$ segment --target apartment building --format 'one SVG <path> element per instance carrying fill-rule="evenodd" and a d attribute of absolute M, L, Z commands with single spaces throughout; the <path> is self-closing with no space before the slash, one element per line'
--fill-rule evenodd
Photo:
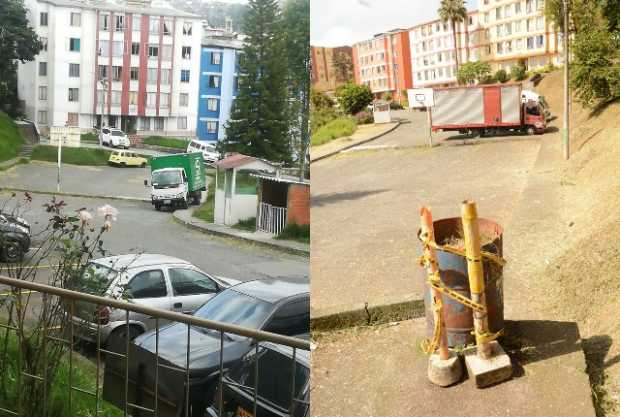
<path fill-rule="evenodd" d="M 479 15 L 490 43 L 492 55 L 491 65 L 494 71 L 501 68 L 507 70 L 519 63 L 524 65 L 528 69 L 533 69 L 550 64 L 558 65 L 563 62 L 561 53 L 562 45 L 561 36 L 544 16 L 545 0 L 479 0 Z"/>
<path fill-rule="evenodd" d="M 198 117 L 196 132 L 199 139 L 204 141 L 217 142 L 225 137 L 225 126 L 230 116 L 231 109 L 238 90 L 239 71 L 238 67 L 240 59 L 243 55 L 243 37 L 226 29 L 205 28 L 204 36 L 202 42 L 200 70 Z"/>
<path fill-rule="evenodd" d="M 369 86 L 376 98 L 382 98 L 389 93 L 396 101 L 406 96 L 406 90 L 412 87 L 410 42 L 409 41 L 409 31 L 404 29 L 396 29 L 391 31 L 375 35 L 373 39 L 353 44 L 353 59 L 355 80 L 357 84 Z"/>
<path fill-rule="evenodd" d="M 344 46 L 331 48 L 327 47 L 311 46 L 311 80 L 313 87 L 319 91 L 326 92 L 333 92 L 338 87 L 350 81 L 346 75 L 337 71 L 334 62 L 339 55 L 344 54 L 345 60 L 348 60 L 351 66 L 349 76 L 353 75 L 353 67 L 352 48 L 349 46 Z"/>
<path fill-rule="evenodd" d="M 202 22 L 199 16 L 175 10 L 163 1 L 135 0 L 25 0 L 30 22 L 44 43 L 44 47 L 34 61 L 18 65 L 18 91 L 27 115 L 35 122 L 43 133 L 51 126 L 73 125 L 86 129 L 102 125 L 113 126 L 146 134 L 194 136 L 197 123 Z"/>
<path fill-rule="evenodd" d="M 466 21 L 456 24 L 456 49 L 454 45 L 455 37 L 450 23 L 437 20 L 417 25 L 409 30 L 411 57 L 411 68 L 412 82 L 415 87 L 447 86 L 456 83 L 456 56 L 460 64 L 471 61 L 492 59 L 486 32 L 479 19 L 479 15 L 476 11 L 468 13 Z"/>

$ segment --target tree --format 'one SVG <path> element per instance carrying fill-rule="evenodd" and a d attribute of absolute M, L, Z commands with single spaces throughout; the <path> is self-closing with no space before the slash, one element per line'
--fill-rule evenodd
<path fill-rule="evenodd" d="M 514 80 L 519 81 L 520 81 L 526 78 L 526 70 L 525 66 L 521 63 L 518 64 L 511 67 L 511 76 Z"/>
<path fill-rule="evenodd" d="M 336 81 L 347 83 L 351 81 L 353 77 L 353 65 L 352 60 L 350 55 L 344 52 L 340 51 L 336 51 L 332 62 L 332 66 L 336 76 Z"/>
<path fill-rule="evenodd" d="M 238 94 L 231 111 L 231 115 L 226 127 L 226 138 L 218 144 L 221 152 L 237 152 L 278 162 L 290 162 L 292 149 L 289 137 L 290 123 L 289 89 L 285 43 L 282 33 L 284 27 L 279 6 L 275 0 L 249 0 L 244 22 L 244 32 L 246 36 L 242 59 L 239 64 L 240 73 Z"/>
<path fill-rule="evenodd" d="M 476 82 L 480 83 L 485 80 L 490 76 L 491 70 L 490 65 L 483 61 L 475 61 L 473 62 L 468 62 L 462 65 L 459 70 L 457 74 L 457 79 L 459 84 L 473 84 Z"/>
<path fill-rule="evenodd" d="M 459 55 L 457 42 L 456 25 L 458 23 L 466 21 L 467 17 L 467 10 L 465 6 L 465 0 L 441 0 L 440 6 L 438 10 L 438 13 L 442 22 L 450 22 L 452 28 L 454 48 L 456 71 L 459 72 Z"/>
<path fill-rule="evenodd" d="M 344 111 L 349 114 L 355 114 L 365 109 L 373 101 L 374 97 L 369 87 L 365 85 L 358 85 L 350 83 L 339 87 L 336 91 L 336 96 L 343 110 Z"/>
<path fill-rule="evenodd" d="M 311 106 L 313 110 L 331 109 L 334 104 L 331 98 L 325 93 L 312 87 L 310 95 Z"/>
<path fill-rule="evenodd" d="M 311 101 L 310 82 L 310 7 L 309 0 L 286 0 L 283 10 L 285 49 L 287 53 L 289 94 L 291 119 L 291 133 L 297 154 L 297 159 L 299 163 L 300 178 L 303 178 L 306 160 L 306 152 L 309 145 L 310 134 L 309 127 L 310 99 Z"/>
<path fill-rule="evenodd" d="M 16 88 L 16 79 L 17 61 L 24 63 L 28 61 L 32 61 L 42 48 L 42 44 L 33 29 L 29 26 L 24 5 L 22 0 L 0 0 L 0 45 L 0 97 L 0 106 L 5 107 L 14 107 L 17 101 Z"/>
<path fill-rule="evenodd" d="M 508 81 L 509 79 L 508 75 L 504 69 L 500 69 L 494 74 L 494 78 L 497 82 L 502 83 L 504 83 Z"/>

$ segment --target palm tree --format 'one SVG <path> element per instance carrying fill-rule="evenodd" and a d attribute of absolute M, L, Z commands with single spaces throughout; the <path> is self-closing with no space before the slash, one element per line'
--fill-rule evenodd
<path fill-rule="evenodd" d="M 456 24 L 467 20 L 467 10 L 465 4 L 465 0 L 441 0 L 440 6 L 438 10 L 438 13 L 442 22 L 450 22 L 452 27 L 454 48 L 455 55 L 456 71 L 458 74 L 459 66 L 459 56 L 457 44 Z"/>

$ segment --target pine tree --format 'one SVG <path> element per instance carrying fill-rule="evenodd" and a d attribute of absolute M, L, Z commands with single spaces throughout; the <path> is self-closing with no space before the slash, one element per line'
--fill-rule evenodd
<path fill-rule="evenodd" d="M 239 70 L 242 75 L 239 80 L 239 88 L 226 129 L 226 137 L 221 143 L 224 152 L 237 152 L 278 162 L 290 162 L 292 153 L 289 135 L 290 126 L 288 108 L 286 55 L 283 45 L 281 12 L 276 0 L 250 0 L 244 23 L 244 32 L 246 36 L 243 57 L 239 64 Z"/>

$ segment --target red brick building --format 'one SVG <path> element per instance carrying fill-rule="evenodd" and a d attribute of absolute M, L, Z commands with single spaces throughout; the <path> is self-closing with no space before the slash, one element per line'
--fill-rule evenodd
<path fill-rule="evenodd" d="M 352 48 L 349 46 L 344 46 L 331 48 L 325 47 L 311 46 L 311 80 L 313 87 L 320 91 L 326 92 L 329 91 L 334 91 L 337 87 L 346 83 L 352 81 L 353 75 Z M 336 70 L 334 63 L 338 58 L 350 64 L 350 71 L 341 72 Z"/>
<path fill-rule="evenodd" d="M 252 175 L 259 179 L 258 190 L 258 200 L 257 229 L 268 233 L 279 234 L 285 226 L 291 224 L 306 225 L 310 225 L 310 181 L 277 174 L 273 175 L 271 174 L 261 173 Z"/>

